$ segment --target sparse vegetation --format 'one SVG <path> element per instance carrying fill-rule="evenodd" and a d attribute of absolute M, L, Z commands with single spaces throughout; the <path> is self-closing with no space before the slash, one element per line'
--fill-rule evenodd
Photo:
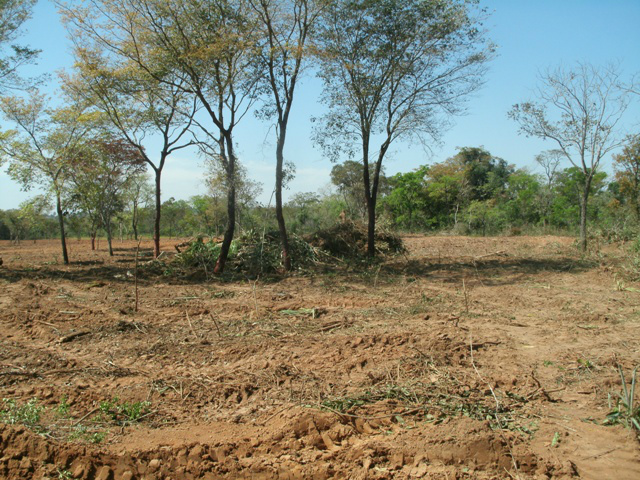
<path fill-rule="evenodd" d="M 57 471 L 58 479 L 61 480 L 70 480 L 74 478 L 73 474 L 68 470 L 58 468 Z"/>
<path fill-rule="evenodd" d="M 402 385 L 390 384 L 380 385 L 366 391 L 359 395 L 325 399 L 320 403 L 320 407 L 336 413 L 356 418 L 368 418 L 368 413 L 360 413 L 360 409 L 374 408 L 376 403 L 393 400 L 391 407 L 395 410 L 388 417 L 397 419 L 407 416 L 427 423 L 442 424 L 447 418 L 463 416 L 482 421 L 488 421 L 493 429 L 503 428 L 528 434 L 532 434 L 535 429 L 534 419 L 516 412 L 529 400 L 511 392 L 506 392 L 505 399 L 516 400 L 502 406 L 498 412 L 492 404 L 493 399 L 481 392 L 462 388 L 455 379 L 449 377 L 446 382 L 438 384 L 418 382 Z"/>
<path fill-rule="evenodd" d="M 327 254 L 314 246 L 311 265 L 293 273 L 266 274 L 267 265 L 282 269 L 279 236 L 272 234 L 260 267 L 263 273 L 252 276 L 235 262 L 255 256 L 262 234 L 243 245 L 239 236 L 226 276 L 188 277 L 188 272 L 202 271 L 175 254 L 142 263 L 139 276 L 140 310 L 133 312 L 130 271 L 139 244 L 131 240 L 115 250 L 117 263 L 102 253 L 110 264 L 89 262 L 68 267 L 38 263 L 51 257 L 46 243 L 5 246 L 11 267 L 0 271 L 11 294 L 1 320 L 10 340 L 2 340 L 4 359 L 0 368 L 0 387 L 16 392 L 2 407 L 3 433 L 25 436 L 25 441 L 62 445 L 95 466 L 94 447 L 109 442 L 107 450 L 150 432 L 161 441 L 176 430 L 193 442 L 185 425 L 226 425 L 233 442 L 220 444 L 232 455 L 255 448 L 232 432 L 242 429 L 262 444 L 266 457 L 281 465 L 274 449 L 296 450 L 305 460 L 321 450 L 345 449 L 354 442 L 374 442 L 387 452 L 439 444 L 457 459 L 469 458 L 470 447 L 491 457 L 481 467 L 500 478 L 495 462 L 531 473 L 550 446 L 555 456 L 547 461 L 556 468 L 566 459 L 567 446 L 583 446 L 590 428 L 602 428 L 602 397 L 610 360 L 635 327 L 634 281 L 625 280 L 625 290 L 615 290 L 615 261 L 623 260 L 618 245 L 602 244 L 600 252 L 584 258 L 566 237 L 479 238 L 402 236 L 405 254 L 380 257 L 374 262 Z M 609 422 L 636 428 L 625 406 L 631 403 L 628 386 L 624 401 L 612 396 Z M 555 401 L 576 398 L 580 401 L 557 421 Z M 602 438 L 619 447 L 629 437 L 611 428 Z M 74 472 L 81 467 L 54 461 L 46 467 L 48 477 L 56 478 L 56 466 Z M 147 264 L 173 270 L 172 278 L 148 274 Z M 376 464 L 396 474 L 392 461 L 389 454 Z M 135 473 L 137 464 L 126 451 L 121 460 Z M 151 241 L 142 242 L 140 258 L 150 258 Z M 347 463 L 335 456 L 334 467 L 348 476 Z M 82 330 L 91 334 L 60 343 L 60 339 Z M 26 308 L 41 315 L 17 323 Z M 35 428 L 22 429 L 42 406 Z M 37 265 L 37 275 L 14 265 Z M 101 453 L 112 473 L 116 461 Z M 193 249 L 211 248 L 208 237 Z M 240 475 L 246 467 L 224 464 Z M 548 322 L 553 322 L 553 342 L 549 342 Z M 309 459 L 305 474 L 317 464 Z M 592 424 L 579 422 L 586 417 L 596 420 Z M 185 253 L 194 241 L 179 247 Z"/>
<path fill-rule="evenodd" d="M 2 410 L 0 410 L 0 421 L 11 425 L 20 424 L 24 425 L 36 431 L 41 429 L 40 421 L 44 408 L 40 403 L 37 398 L 33 398 L 21 405 L 12 399 L 3 398 L 2 401 Z"/>
<path fill-rule="evenodd" d="M 61 440 L 78 441 L 85 443 L 98 444 L 104 441 L 113 425 L 124 427 L 141 421 L 151 414 L 150 402 L 141 401 L 131 402 L 121 401 L 116 397 L 110 400 L 101 401 L 97 408 L 79 418 L 71 412 L 71 407 L 66 396 L 62 396 L 58 404 L 51 407 L 44 406 L 37 398 L 33 398 L 22 404 L 13 399 L 3 399 L 0 414 L 0 423 L 5 423 L 11 425 L 23 425 L 36 433 Z"/>
<path fill-rule="evenodd" d="M 150 413 L 150 409 L 151 403 L 146 401 L 126 402 L 127 401 L 121 402 L 117 396 L 112 399 L 100 402 L 99 409 L 103 416 L 119 425 L 128 425 L 139 421 Z"/>
<path fill-rule="evenodd" d="M 604 423 L 608 425 L 613 425 L 620 424 L 635 431 L 640 440 L 640 405 L 637 401 L 635 396 L 636 390 L 637 373 L 640 367 L 636 367 L 631 374 L 630 384 L 628 386 L 622 367 L 618 364 L 618 369 L 622 385 L 622 391 L 615 395 L 609 395 L 609 412 Z"/>

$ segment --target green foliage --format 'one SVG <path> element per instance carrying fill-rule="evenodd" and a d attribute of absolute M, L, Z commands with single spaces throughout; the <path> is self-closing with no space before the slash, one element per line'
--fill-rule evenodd
<path fill-rule="evenodd" d="M 428 190 L 427 176 L 430 168 L 422 166 L 413 171 L 405 173 L 398 173 L 389 179 L 389 183 L 391 187 L 390 193 L 383 199 L 383 205 L 391 216 L 395 225 L 400 228 L 411 231 L 428 227 L 430 206 Z"/>
<path fill-rule="evenodd" d="M 90 430 L 86 425 L 78 424 L 69 435 L 69 440 L 78 440 L 89 443 L 94 444 L 99 444 L 103 442 L 107 435 L 107 432 L 103 430 Z"/>
<path fill-rule="evenodd" d="M 332 194 L 323 196 L 312 193 L 297 193 L 285 206 L 285 216 L 288 221 L 288 227 L 292 233 L 301 234 L 309 234 L 321 229 L 327 228 L 334 224 L 340 217 L 342 211 L 345 211 L 348 218 L 352 218 L 348 205 L 339 194 Z M 267 224 L 267 231 L 270 227 Z M 277 228 L 274 224 L 272 228 Z"/>
<path fill-rule="evenodd" d="M 488 421 L 493 428 L 506 428 L 532 434 L 531 429 L 511 417 L 508 412 L 496 412 L 495 407 L 487 405 L 468 391 L 460 395 L 453 395 L 436 391 L 429 385 L 420 383 L 413 385 L 386 384 L 365 391 L 358 395 L 326 399 L 320 403 L 319 407 L 345 414 L 353 414 L 356 409 L 392 398 L 404 406 L 407 415 L 421 415 L 425 421 L 438 424 L 444 421 L 447 417 L 464 416 L 483 421 Z M 394 418 L 400 423 L 404 423 L 402 412 Z M 429 412 L 438 412 L 434 414 Z"/>
<path fill-rule="evenodd" d="M 633 371 L 630 385 L 628 386 L 621 366 L 618 367 L 622 385 L 622 392 L 620 392 L 615 400 L 609 397 L 609 408 L 611 409 L 606 418 L 603 424 L 610 425 L 620 424 L 635 431 L 640 439 L 640 406 L 636 401 L 635 395 L 638 366 Z"/>
<path fill-rule="evenodd" d="M 325 408 L 342 413 L 346 413 L 355 407 L 359 407 L 387 399 L 394 399 L 407 404 L 412 404 L 419 403 L 421 399 L 416 394 L 416 392 L 407 386 L 402 386 L 394 384 L 388 384 L 374 389 L 368 390 L 358 396 L 329 399 L 322 401 L 320 405 Z"/>
<path fill-rule="evenodd" d="M 24 425 L 32 429 L 37 430 L 40 428 L 39 424 L 44 407 L 39 402 L 37 398 L 33 398 L 23 405 L 18 405 L 14 399 L 2 398 L 2 408 L 0 411 L 0 421 L 11 425 L 20 424 Z"/>
<path fill-rule="evenodd" d="M 177 256 L 179 260 L 185 267 L 190 268 L 202 269 L 207 272 L 212 270 L 219 256 L 221 248 L 220 244 L 211 239 L 207 242 L 204 242 L 202 237 L 198 237 L 195 241 L 191 242 L 187 248 Z M 232 251 L 229 256 L 233 256 Z"/>
<path fill-rule="evenodd" d="M 56 219 L 50 215 L 50 204 L 48 199 L 40 194 L 21 203 L 18 209 L 4 211 L 0 211 L 0 239 L 17 241 L 28 239 L 34 240 L 44 238 L 51 238 L 55 236 L 58 225 Z"/>
<path fill-rule="evenodd" d="M 70 411 L 70 406 L 67 399 L 66 395 L 61 398 L 61 399 L 58 405 L 55 410 L 56 414 L 60 417 L 64 417 L 63 418 L 68 416 Z"/>
<path fill-rule="evenodd" d="M 74 478 L 73 474 L 69 471 L 65 469 L 61 469 L 59 468 L 57 469 L 58 479 L 61 480 L 70 480 Z"/>
<path fill-rule="evenodd" d="M 453 161 L 458 162 L 463 166 L 464 170 L 465 179 L 468 186 L 469 198 L 472 200 L 485 200 L 490 198 L 494 198 L 505 190 L 509 178 L 514 170 L 513 166 L 508 165 L 506 161 L 498 157 L 494 157 L 487 151 L 482 148 L 470 147 L 465 147 L 460 149 L 459 153 L 454 157 Z"/>
<path fill-rule="evenodd" d="M 627 137 L 627 142 L 621 154 L 614 155 L 614 164 L 615 176 L 621 200 L 633 211 L 636 221 L 640 222 L 640 135 Z"/>
<path fill-rule="evenodd" d="M 482 235 L 493 234 L 502 230 L 506 224 L 503 212 L 498 206 L 496 200 L 491 199 L 489 200 L 472 200 L 465 212 L 466 221 L 471 231 L 480 232 Z"/>
<path fill-rule="evenodd" d="M 39 52 L 28 47 L 17 45 L 13 43 L 19 35 L 22 24 L 31 16 L 31 11 L 37 0 L 1 0 L 0 6 L 0 92 L 10 89 L 28 87 L 31 82 L 27 81 L 19 76 L 17 71 L 20 66 L 34 62 Z"/>
<path fill-rule="evenodd" d="M 69 193 L 69 197 L 73 206 L 84 213 L 90 222 L 90 234 L 94 235 L 98 228 L 103 228 L 107 235 L 110 254 L 113 256 L 112 241 L 112 225 L 114 217 L 122 213 L 127 205 L 126 193 L 131 186 L 132 181 L 142 174 L 145 168 L 144 158 L 137 149 L 125 141 L 109 136 L 101 136 L 88 139 L 79 147 L 73 160 L 69 175 L 73 185 Z"/>
<path fill-rule="evenodd" d="M 363 166 L 362 162 L 351 160 L 347 160 L 342 163 L 336 165 L 332 168 L 330 176 L 332 184 L 337 188 L 338 192 L 344 203 L 344 209 L 348 217 L 352 219 L 365 220 L 367 213 L 366 200 L 363 179 Z M 383 197 L 389 190 L 389 180 L 385 175 L 384 168 L 382 166 L 379 181 L 379 191 L 378 196 Z M 370 163 L 369 168 L 370 178 L 373 178 L 375 171 L 374 165 Z"/>
<path fill-rule="evenodd" d="M 120 402 L 119 397 L 115 397 L 111 400 L 103 401 L 99 403 L 99 409 L 101 413 L 115 422 L 122 425 L 134 423 L 140 421 L 142 417 L 150 413 L 150 409 L 151 403 L 146 401 L 126 402 Z"/>
<path fill-rule="evenodd" d="M 206 173 L 205 181 L 208 191 L 206 196 L 192 197 L 190 202 L 194 211 L 198 213 L 196 222 L 199 222 L 201 226 L 194 225 L 198 232 L 209 233 L 224 229 L 228 219 L 227 193 L 229 185 L 225 170 L 217 158 L 209 158 L 205 161 Z M 237 223 L 251 229 L 245 225 L 249 221 L 250 211 L 258 205 L 256 198 L 260 196 L 263 189 L 262 184 L 249 178 L 247 168 L 243 165 L 237 163 L 234 183 L 236 194 L 236 209 Z"/>
<path fill-rule="evenodd" d="M 534 225 L 540 222 L 543 215 L 543 206 L 540 198 L 542 187 L 538 177 L 522 170 L 519 170 L 512 173 L 508 178 L 502 208 L 504 212 L 506 222 L 511 226 Z"/>

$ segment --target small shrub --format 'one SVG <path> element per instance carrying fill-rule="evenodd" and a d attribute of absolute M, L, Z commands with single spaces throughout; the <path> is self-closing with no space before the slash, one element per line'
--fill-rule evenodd
<path fill-rule="evenodd" d="M 44 407 L 40 405 L 37 398 L 33 398 L 23 405 L 19 405 L 12 399 L 3 398 L 2 402 L 4 406 L 0 412 L 0 421 L 9 424 L 21 424 L 33 429 L 39 429 L 39 424 Z"/>
<path fill-rule="evenodd" d="M 124 402 L 120 403 L 118 398 L 116 397 L 111 400 L 100 402 L 99 408 L 101 413 L 119 424 L 124 424 L 133 423 L 139 421 L 142 417 L 150 412 L 150 407 L 151 403 L 146 401 L 129 403 L 130 402 Z"/>
<path fill-rule="evenodd" d="M 99 444 L 103 442 L 106 437 L 107 433 L 104 431 L 91 431 L 84 425 L 77 425 L 69 435 L 68 439 L 71 441 L 78 440 L 89 443 L 95 444 Z"/>
<path fill-rule="evenodd" d="M 635 394 L 638 366 L 633 370 L 630 387 L 628 387 L 622 368 L 618 366 L 622 384 L 622 392 L 619 393 L 615 403 L 609 396 L 609 407 L 611 410 L 605 419 L 604 424 L 609 425 L 621 424 L 636 431 L 639 438 L 640 436 L 640 406 L 635 401 Z"/>
<path fill-rule="evenodd" d="M 66 396 L 63 396 L 55 410 L 57 415 L 62 418 L 66 417 L 69 415 L 70 409 L 70 404 L 69 406 L 68 400 Z"/>
<path fill-rule="evenodd" d="M 74 478 L 73 474 L 69 471 L 65 469 L 62 469 L 58 468 L 57 471 L 58 476 L 58 480 L 70 480 Z"/>

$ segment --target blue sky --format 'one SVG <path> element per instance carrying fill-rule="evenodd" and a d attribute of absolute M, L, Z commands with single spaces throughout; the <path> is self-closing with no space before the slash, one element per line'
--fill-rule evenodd
<path fill-rule="evenodd" d="M 531 98 L 538 72 L 546 68 L 583 61 L 599 65 L 617 61 L 627 76 L 640 72 L 640 29 L 636 28 L 640 20 L 640 0 L 481 0 L 481 4 L 492 14 L 485 23 L 490 38 L 498 47 L 498 56 L 491 62 L 485 86 L 468 101 L 468 115 L 455 119 L 455 125 L 443 135 L 441 144 L 431 145 L 431 152 L 425 152 L 421 145 L 396 145 L 386 163 L 387 174 L 411 170 L 419 165 L 441 161 L 455 154 L 457 147 L 483 146 L 493 154 L 517 166 L 534 168 L 534 156 L 544 150 L 553 148 L 552 144 L 518 135 L 516 124 L 507 118 L 507 113 L 513 104 Z M 311 116 L 323 112 L 319 104 L 320 82 L 310 74 L 297 92 L 285 156 L 297 164 L 297 174 L 287 193 L 321 191 L 329 187 L 329 175 L 332 165 L 311 142 Z M 51 73 L 71 66 L 70 45 L 53 4 L 47 0 L 39 0 L 22 42 L 43 50 L 38 64 L 24 73 Z M 236 137 L 242 162 L 246 165 L 251 176 L 265 185 L 260 201 L 268 203 L 273 188 L 274 138 L 271 126 L 247 116 L 245 123 L 239 126 Z M 186 199 L 193 195 L 204 192 L 201 161 L 196 154 L 184 151 L 170 159 L 164 173 L 163 200 L 172 197 Z M 0 176 L 0 209 L 15 208 L 34 193 L 24 192 L 1 171 Z M 625 116 L 624 127 L 640 132 L 640 97 Z M 56 87 L 53 81 L 47 90 L 54 96 Z M 606 159 L 605 169 L 610 169 L 610 159 Z"/>

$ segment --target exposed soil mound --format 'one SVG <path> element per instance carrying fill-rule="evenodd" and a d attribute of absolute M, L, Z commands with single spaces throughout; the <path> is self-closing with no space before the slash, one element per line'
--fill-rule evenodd
<path fill-rule="evenodd" d="M 489 471 L 496 468 L 509 469 L 516 456 L 521 473 L 532 472 L 538 467 L 538 459 L 527 451 L 517 438 L 510 435 L 511 447 L 485 424 L 469 419 L 462 421 L 458 426 L 426 440 L 420 432 L 406 432 L 397 422 L 379 417 L 338 416 L 306 408 L 293 407 L 254 424 L 212 424 L 207 428 L 194 430 L 193 435 L 214 433 L 217 438 L 204 436 L 202 441 L 184 442 L 182 430 L 175 430 L 175 437 L 149 432 L 132 432 L 128 450 L 114 444 L 111 448 L 89 448 L 77 444 L 48 440 L 20 426 L 0 425 L 0 446 L 5 455 L 0 460 L 0 475 L 7 479 L 35 478 L 118 479 L 176 478 L 185 479 L 260 478 L 264 479 L 301 478 L 333 479 L 340 478 L 376 478 L 382 480 L 397 478 L 420 478 L 426 474 L 428 465 L 440 464 L 444 478 L 448 469 L 465 462 L 474 473 L 473 478 L 494 478 Z M 390 441 L 382 440 L 375 432 L 386 431 Z"/>
<path fill-rule="evenodd" d="M 336 256 L 351 258 L 357 258 L 365 255 L 367 247 L 367 227 L 361 223 L 345 222 L 336 225 L 330 228 L 318 231 L 306 238 L 310 244 Z M 381 231 L 376 231 L 375 236 L 375 244 L 377 253 L 385 255 L 390 255 L 406 252 L 401 237 L 390 233 Z"/>

